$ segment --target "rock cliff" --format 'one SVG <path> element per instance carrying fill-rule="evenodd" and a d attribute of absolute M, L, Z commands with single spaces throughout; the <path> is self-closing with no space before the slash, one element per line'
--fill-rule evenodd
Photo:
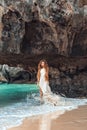
<path fill-rule="evenodd" d="M 86 56 L 87 54 L 87 36 L 86 38 L 87 30 L 87 4 L 86 0 L 35 0 L 11 0 L 13 1 L 7 0 L 0 0 L 0 51 L 3 52 L 10 52 L 18 54 L 23 53 L 34 54 L 51 53 L 52 51 L 55 53 L 67 56 Z"/>

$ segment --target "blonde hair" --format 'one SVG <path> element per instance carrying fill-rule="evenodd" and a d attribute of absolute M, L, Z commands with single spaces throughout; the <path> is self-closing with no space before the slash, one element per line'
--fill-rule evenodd
<path fill-rule="evenodd" d="M 44 62 L 45 66 L 44 64 L 45 71 L 46 69 L 45 80 L 48 81 L 49 81 L 49 75 L 48 77 L 49 69 L 49 68 L 46 60 L 44 59 L 40 60 L 40 61 L 38 65 L 37 80 L 39 83 L 40 77 L 40 73 L 41 67 L 42 69 L 41 63 Z"/>

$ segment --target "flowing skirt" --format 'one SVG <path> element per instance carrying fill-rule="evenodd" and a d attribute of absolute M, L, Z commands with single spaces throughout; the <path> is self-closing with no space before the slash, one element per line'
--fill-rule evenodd
<path fill-rule="evenodd" d="M 43 94 L 43 101 L 46 103 L 50 103 L 56 105 L 58 105 L 59 101 L 61 97 L 59 95 L 55 94 L 51 91 L 51 89 L 49 85 L 49 82 L 42 79 L 41 81 L 40 79 L 39 86 Z"/>

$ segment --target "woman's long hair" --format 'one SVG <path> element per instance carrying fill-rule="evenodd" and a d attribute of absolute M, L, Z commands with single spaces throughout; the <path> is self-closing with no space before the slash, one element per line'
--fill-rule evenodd
<path fill-rule="evenodd" d="M 38 65 L 37 80 L 39 83 L 40 77 L 40 73 L 41 67 L 42 69 L 41 63 L 44 62 L 44 67 L 46 71 L 45 78 L 46 81 L 49 81 L 49 75 L 48 77 L 49 69 L 49 68 L 46 60 L 43 59 L 42 61 L 41 59 Z"/>

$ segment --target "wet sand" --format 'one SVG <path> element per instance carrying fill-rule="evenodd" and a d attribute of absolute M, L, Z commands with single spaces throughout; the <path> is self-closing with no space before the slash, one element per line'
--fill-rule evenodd
<path fill-rule="evenodd" d="M 86 106 L 78 107 L 80 108 L 70 111 L 68 111 L 58 117 L 59 113 L 59 111 L 49 114 L 42 115 L 30 117 L 25 119 L 23 122 L 23 124 L 21 126 L 9 129 L 10 130 L 87 130 L 87 104 Z"/>

